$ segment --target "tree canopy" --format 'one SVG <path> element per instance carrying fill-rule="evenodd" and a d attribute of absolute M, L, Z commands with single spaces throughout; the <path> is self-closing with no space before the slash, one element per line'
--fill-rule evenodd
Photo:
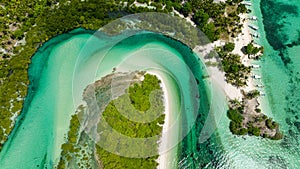
<path fill-rule="evenodd" d="M 163 112 L 164 110 L 162 92 L 158 92 L 154 97 L 155 103 L 151 102 L 151 103 L 156 105 L 152 111 L 150 108 L 151 93 L 154 91 L 159 90 L 161 91 L 159 79 L 155 75 L 145 74 L 144 79 L 141 83 L 136 83 L 129 87 L 129 91 L 115 100 L 110 102 L 103 112 L 103 116 L 106 122 L 113 128 L 120 133 L 133 138 L 145 138 L 152 137 L 157 135 L 160 136 L 162 131 L 162 126 L 164 122 L 164 116 Z M 145 158 L 128 158 L 116 155 L 105 150 L 99 146 L 97 146 L 97 153 L 99 157 L 104 168 L 131 168 L 135 169 L 144 168 L 156 168 L 157 164 L 156 160 L 158 156 L 156 156 Z M 134 111 L 131 106 L 133 106 L 138 110 L 137 113 L 145 114 L 146 113 L 154 114 L 157 118 L 153 121 L 145 123 L 135 122 L 123 116 L 116 107 L 117 104 L 122 107 L 122 111 Z M 156 140 L 155 144 L 149 143 L 147 144 L 151 144 L 151 151 L 158 152 L 158 140 Z M 118 145 L 123 143 L 119 143 L 115 145 L 116 151 L 122 151 L 116 149 L 120 149 L 124 146 Z M 131 102 L 126 102 L 126 98 L 129 97 Z M 126 145 L 126 151 L 130 151 Z M 100 131 L 105 130 L 105 128 L 101 129 L 100 127 Z M 140 150 L 143 151 L 148 151 L 146 150 Z"/>

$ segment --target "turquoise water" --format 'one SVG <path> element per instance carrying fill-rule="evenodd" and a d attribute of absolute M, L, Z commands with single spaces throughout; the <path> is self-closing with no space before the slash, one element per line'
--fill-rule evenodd
<path fill-rule="evenodd" d="M 290 1 L 283 0 L 273 1 L 261 0 L 261 7 L 266 38 L 268 40 L 263 44 L 267 47 L 265 59 L 262 64 L 263 66 L 262 72 L 264 76 L 264 82 L 268 84 L 266 89 L 270 103 L 270 105 L 274 119 L 278 121 L 281 125 L 281 128 L 284 132 L 286 137 L 281 141 L 278 149 L 278 153 L 277 157 L 280 158 L 287 168 L 298 168 L 300 165 L 299 139 L 300 133 L 300 109 L 299 105 L 300 99 L 300 61 L 299 57 L 300 49 L 300 4 L 298 0 Z"/>
<path fill-rule="evenodd" d="M 252 15 L 258 16 L 259 21 L 255 23 L 260 27 L 260 39 L 255 39 L 256 43 L 262 44 L 265 48 L 264 58 L 256 63 L 262 66 L 261 71 L 256 72 L 262 75 L 265 87 L 264 91 L 268 96 L 260 98 L 264 104 L 263 109 L 267 115 L 278 121 L 285 136 L 282 141 L 273 141 L 260 138 L 247 136 L 239 137 L 233 136 L 228 129 L 229 121 L 224 113 L 217 130 L 205 143 L 199 143 L 199 136 L 207 116 L 209 108 L 207 88 L 209 89 L 201 79 L 205 71 L 198 59 L 187 47 L 171 39 L 158 35 L 149 35 L 145 34 L 127 39 L 127 43 L 134 41 L 130 47 L 120 43 L 112 50 L 109 46 L 123 39 L 119 36 L 110 38 L 101 35 L 102 39 L 95 40 L 96 49 L 105 51 L 102 55 L 111 55 L 114 59 L 103 60 L 102 64 L 97 71 L 89 68 L 99 66 L 99 51 L 86 48 L 87 43 L 93 32 L 82 30 L 78 30 L 55 37 L 43 45 L 32 59 L 29 71 L 30 84 L 23 110 L 16 127 L 0 154 L 0 165 L 2 169 L 52 168 L 59 158 L 61 144 L 64 140 L 68 128 L 70 116 L 75 110 L 72 93 L 73 89 L 74 71 L 80 75 L 75 77 L 79 84 L 75 86 L 75 106 L 80 102 L 81 90 L 90 82 L 112 71 L 112 65 L 126 70 L 130 67 L 141 68 L 137 65 L 127 65 L 131 61 L 117 56 L 123 52 L 137 60 L 139 55 L 151 56 L 154 62 L 165 62 L 167 66 L 159 65 L 166 72 L 172 72 L 172 61 L 162 59 L 158 56 L 162 54 L 168 54 L 179 58 L 188 65 L 194 77 L 199 81 L 198 89 L 201 99 L 198 115 L 192 129 L 178 146 L 179 155 L 177 164 L 179 168 L 244 168 L 248 169 L 259 168 L 300 168 L 300 146 L 299 142 L 300 130 L 300 109 L 299 105 L 300 99 L 300 61 L 299 57 L 300 49 L 300 4 L 298 0 L 287 1 L 281 0 L 252 1 L 253 9 Z M 191 117 L 187 116 L 183 117 L 183 123 L 193 125 L 189 121 Z M 179 79 L 183 74 L 173 72 L 173 75 Z M 83 76 L 88 72 L 92 76 Z M 140 51 L 134 54 L 132 50 Z M 175 79 L 172 83 L 178 83 Z M 147 63 L 152 61 L 147 59 Z"/>
<path fill-rule="evenodd" d="M 181 125 L 181 130 L 182 136 L 194 123 L 194 117 L 198 115 L 194 113 L 193 109 L 197 108 L 197 91 L 198 89 L 204 101 L 206 93 L 203 82 L 199 83 L 198 88 L 197 87 L 195 78 L 201 81 L 203 73 L 204 66 L 199 66 L 200 62 L 190 49 L 179 42 L 160 35 L 153 36 L 153 34 L 138 34 L 138 35 L 127 38 L 116 44 L 106 52 L 104 58 L 97 62 L 100 65 L 94 65 L 100 67 L 96 73 L 87 73 L 92 74 L 91 79 L 96 77 L 100 77 L 108 70 L 112 71 L 114 67 L 121 71 L 146 70 L 156 70 L 173 78 L 172 82 L 168 83 L 175 83 L 181 91 L 174 91 L 172 92 L 181 94 L 185 97 L 179 96 L 184 103 L 179 103 L 183 112 L 180 118 L 184 121 Z M 83 75 L 82 76 L 75 77 L 79 79 L 86 78 L 81 71 L 76 72 Z M 79 62 L 85 63 L 85 59 L 79 59 Z M 188 65 L 191 70 L 187 71 L 185 66 Z M 85 52 L 83 52 L 82 58 L 85 58 Z M 81 92 L 80 86 L 75 86 Z M 95 43 L 91 40 L 91 47 Z M 87 48 L 89 48 L 90 44 L 87 44 Z M 175 103 L 171 102 L 176 106 L 178 106 Z M 204 102 L 202 107 L 206 104 Z M 81 65 L 79 69 L 82 69 Z M 173 145 L 167 145 L 170 147 Z M 103 52 L 101 52 L 102 56 Z"/>
<path fill-rule="evenodd" d="M 60 131 L 68 127 L 68 122 L 70 118 L 70 114 L 75 111 L 72 102 L 72 98 L 64 93 L 68 92 L 71 93 L 71 88 L 70 88 L 72 76 L 72 65 L 75 64 L 72 57 L 78 52 L 87 38 L 85 34 L 81 35 L 81 31 L 67 34 L 55 38 L 42 46 L 32 59 L 32 64 L 30 65 L 29 72 L 30 84 L 21 117 L 18 119 L 17 126 L 9 138 L 0 154 L 0 158 L 1 168 L 13 169 L 28 168 L 51 168 L 53 161 L 53 156 L 60 153 L 59 147 L 58 143 L 62 141 L 64 136 Z M 78 34 L 80 34 L 71 40 L 70 38 Z"/>
<path fill-rule="evenodd" d="M 209 106 L 206 82 L 201 78 L 206 75 L 205 68 L 201 63 L 197 56 L 186 46 L 179 42 L 162 35 L 144 32 L 131 36 L 127 34 L 111 37 L 101 34 L 96 38 L 92 38 L 92 32 L 79 29 L 78 30 L 58 36 L 45 43 L 32 58 L 32 62 L 29 69 L 29 74 L 30 84 L 22 115 L 19 119 L 16 127 L 0 154 L 0 164 L 2 169 L 35 168 L 52 168 L 58 161 L 60 153 L 60 146 L 64 142 L 68 128 L 70 117 L 74 112 L 79 103 L 84 88 L 95 80 L 111 72 L 113 67 L 125 71 L 139 69 L 152 70 L 160 70 L 174 80 L 167 82 L 181 90 L 175 91 L 182 102 L 180 104 L 182 113 L 180 115 L 180 129 L 179 133 L 182 135 L 188 132 L 189 128 L 194 127 L 178 148 L 181 153 L 179 160 L 192 154 L 193 158 L 200 158 L 197 145 L 196 147 L 198 131 L 208 113 Z M 211 155 L 207 153 L 203 153 L 207 161 L 211 161 Z M 200 114 L 194 112 L 199 108 Z M 175 159 L 172 165 L 177 166 Z M 193 126 L 196 120 L 197 126 Z M 199 104 L 199 95 L 201 100 Z"/>
<path fill-rule="evenodd" d="M 253 5 L 251 15 L 255 15 L 260 19 L 256 22 L 250 20 L 250 24 L 259 26 L 259 33 L 261 38 L 255 40 L 255 42 L 264 46 L 265 51 L 262 60 L 253 62 L 262 66 L 261 70 L 256 70 L 252 72 L 262 75 L 262 81 L 255 81 L 259 84 L 264 84 L 265 88 L 260 90 L 266 94 L 266 97 L 260 97 L 264 113 L 271 117 L 276 121 L 280 123 L 280 129 L 284 132 L 285 138 L 280 141 L 273 141 L 260 138 L 246 136 L 240 137 L 232 136 L 227 128 L 218 128 L 218 136 L 221 140 L 224 151 L 223 153 L 217 153 L 216 159 L 220 160 L 215 166 L 212 161 L 207 168 L 245 168 L 249 169 L 274 168 L 300 168 L 299 138 L 300 134 L 300 111 L 299 107 L 300 97 L 300 74 L 300 61 L 299 57 L 300 51 L 299 35 L 300 29 L 300 4 L 298 0 L 291 1 L 281 0 L 262 0 L 260 1 L 251 1 Z M 225 116 L 220 126 L 228 126 L 228 121 Z"/>

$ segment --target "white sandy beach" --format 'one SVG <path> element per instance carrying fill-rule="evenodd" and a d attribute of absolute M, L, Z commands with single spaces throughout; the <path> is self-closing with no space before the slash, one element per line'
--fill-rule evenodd
<path fill-rule="evenodd" d="M 208 70 L 210 75 L 212 79 L 212 82 L 215 83 L 223 89 L 226 95 L 229 99 L 236 99 L 241 100 L 243 96 L 241 92 L 241 90 L 248 91 L 254 90 L 256 89 L 256 85 L 252 77 L 249 78 L 247 82 L 247 86 L 246 86 L 242 88 L 238 88 L 232 85 L 227 83 L 225 79 L 225 73 L 220 71 L 217 67 L 208 67 Z M 246 46 L 253 40 L 248 26 L 248 15 L 246 14 L 242 14 L 240 15 L 241 19 L 242 24 L 243 22 L 242 33 L 237 36 L 233 41 L 235 43 L 235 47 L 232 53 L 240 55 L 242 63 L 247 66 L 251 66 L 251 64 L 252 60 L 247 57 L 249 56 L 246 55 L 241 51 L 242 47 Z M 207 54 L 216 47 L 221 46 L 225 44 L 225 42 L 219 40 L 205 46 L 196 46 L 194 50 L 195 52 L 200 53 L 200 55 L 204 56 Z M 205 62 L 210 61 L 212 61 L 208 59 L 204 59 Z"/>
<path fill-rule="evenodd" d="M 240 16 L 241 20 L 245 19 L 244 23 L 243 21 L 242 34 L 239 34 L 237 38 L 234 39 L 235 47 L 234 51 L 232 52 L 235 54 L 237 54 L 241 56 L 241 60 L 243 64 L 247 66 L 251 66 L 252 59 L 249 59 L 247 55 L 243 54 L 244 53 L 240 50 L 243 46 L 247 46 L 253 39 L 250 31 L 248 26 L 249 24 L 248 20 L 249 16 L 246 14 L 241 14 Z M 256 85 L 252 77 L 248 79 L 247 86 L 242 89 L 245 91 L 249 91 L 254 90 L 256 89 Z"/>
<path fill-rule="evenodd" d="M 170 103 L 170 102 L 174 97 L 172 95 L 172 91 L 170 91 L 170 87 L 167 88 L 167 83 L 168 85 L 167 79 L 161 72 L 155 71 L 147 71 L 148 74 L 156 75 L 158 79 L 161 80 L 161 87 L 163 91 L 164 95 L 164 99 L 165 113 L 164 111 L 165 117 L 165 121 L 163 127 L 162 136 L 159 142 L 159 156 L 157 160 L 159 164 L 157 168 L 158 169 L 164 169 L 169 168 L 172 164 L 173 160 L 176 160 L 177 149 L 176 148 L 170 149 L 170 145 L 174 145 L 174 141 L 178 140 L 178 134 L 179 130 L 177 131 L 168 132 L 170 129 L 174 124 L 174 118 L 176 118 L 171 115 L 176 116 L 174 113 L 174 109 Z M 176 128 L 179 129 L 179 127 Z"/>

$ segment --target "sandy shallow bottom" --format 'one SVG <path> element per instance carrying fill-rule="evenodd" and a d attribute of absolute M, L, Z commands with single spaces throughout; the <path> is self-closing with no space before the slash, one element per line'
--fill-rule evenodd
<path fill-rule="evenodd" d="M 164 38 L 165 42 L 161 41 L 162 35 L 146 35 L 146 37 L 141 36 L 139 43 L 136 43 L 136 39 L 130 39 L 124 43 L 114 46 L 113 45 L 125 37 L 114 38 L 115 43 L 110 42 L 108 38 L 93 39 L 90 34 L 79 31 L 78 35 L 76 34 L 59 36 L 44 44 L 42 49 L 37 52 L 33 58 L 29 72 L 32 85 L 31 92 L 31 102 L 27 102 L 28 110 L 26 110 L 24 118 L 20 123 L 20 127 L 16 129 L 15 134 L 4 147 L 0 154 L 0 163 L 3 169 L 20 168 L 26 166 L 27 168 L 44 167 L 51 168 L 58 162 L 60 154 L 60 146 L 64 142 L 69 126 L 69 121 L 77 106 L 83 102 L 81 96 L 84 88 L 98 79 L 112 72 L 115 67 L 119 72 L 126 71 L 145 70 L 157 74 L 163 81 L 163 88 L 166 94 L 166 121 L 159 148 L 161 155 L 159 159 L 160 166 L 172 168 L 177 165 L 177 143 L 180 142 L 179 135 L 179 126 L 183 112 L 180 117 L 176 111 L 185 110 L 184 113 L 191 114 L 195 100 L 197 92 L 189 92 L 194 90 L 197 85 L 192 73 L 183 59 L 181 51 L 169 44 L 176 43 L 171 39 Z M 183 98 L 185 105 L 180 104 Z M 18 164 L 14 161 L 18 158 Z"/>

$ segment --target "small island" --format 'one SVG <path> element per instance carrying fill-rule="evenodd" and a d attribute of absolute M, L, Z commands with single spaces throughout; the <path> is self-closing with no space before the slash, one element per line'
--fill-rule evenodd
<path fill-rule="evenodd" d="M 104 168 L 113 168 L 117 166 L 121 168 L 156 168 L 158 165 L 157 159 L 158 159 L 159 144 L 165 118 L 163 96 L 163 91 L 161 87 L 161 82 L 155 75 L 144 72 L 133 72 L 131 73 L 113 73 L 106 76 L 97 81 L 86 88 L 83 94 L 83 98 L 87 103 L 87 108 L 81 105 L 72 117 L 70 124 L 70 129 L 68 133 L 67 141 L 62 146 L 62 151 L 60 161 L 57 168 L 67 168 L 75 164 L 79 166 L 85 168 L 93 166 Z M 120 77 L 125 78 L 128 77 L 132 77 L 131 84 L 116 98 L 110 101 L 106 104 L 101 104 L 99 99 L 97 99 L 97 105 L 105 107 L 103 112 L 98 112 L 101 116 L 99 121 L 93 121 L 97 124 L 88 124 L 88 126 L 92 126 L 96 125 L 98 133 L 101 139 L 106 139 L 105 142 L 114 147 L 108 148 L 117 152 L 122 152 L 123 143 L 122 142 L 117 143 L 116 140 L 121 139 L 113 135 L 104 135 L 109 128 L 101 123 L 101 120 L 105 120 L 106 123 L 117 132 L 132 138 L 146 138 L 155 136 L 159 136 L 152 142 L 149 148 L 157 155 L 144 158 L 133 158 L 125 157 L 120 154 L 108 151 L 97 144 L 88 144 L 94 141 L 92 141 L 83 130 L 81 126 L 83 115 L 91 102 L 92 93 L 94 92 L 96 98 L 99 98 L 98 95 L 102 95 L 102 99 L 106 97 L 102 94 L 108 94 L 104 91 L 108 91 L 113 82 L 113 78 Z M 138 113 L 146 118 L 156 117 L 156 119 L 150 122 L 135 122 L 139 119 L 132 120 L 127 118 L 127 115 L 132 115 L 131 112 Z M 120 105 L 124 111 L 129 113 L 125 115 L 117 110 Z M 150 150 L 140 149 L 140 151 L 145 151 L 150 152 Z M 91 120 L 89 116 L 84 120 Z M 125 146 L 126 150 L 130 151 L 127 146 Z M 91 118 L 95 116 L 90 113 Z M 134 148 L 139 150 L 139 147 Z M 90 90 L 92 87 L 94 91 Z M 131 145 L 135 146 L 139 145 Z"/>
<path fill-rule="evenodd" d="M 245 20 L 239 16 L 249 11 L 241 0 L 227 1 L 220 0 L 214 1 L 210 0 L 196 1 L 173 1 L 169 0 L 159 1 L 147 1 L 143 0 L 129 1 L 125 1 L 113 0 L 100 3 L 94 0 L 84 1 L 49 1 L 46 3 L 42 1 L 24 1 L 18 4 L 12 1 L 4 0 L 0 5 L 1 13 L 3 17 L 0 35 L 2 42 L 0 48 L 0 87 L 2 92 L 0 93 L 1 111 L 0 128 L 0 151 L 15 125 L 16 119 L 20 116 L 25 98 L 28 94 L 28 88 L 29 82 L 28 69 L 32 57 L 37 50 L 43 43 L 56 36 L 80 27 L 86 29 L 93 30 L 97 30 L 112 21 L 125 15 L 146 12 L 161 12 L 173 15 L 178 16 L 188 23 L 196 27 L 206 34 L 208 39 L 215 42 L 221 40 L 229 41 L 238 36 L 242 31 L 243 26 L 240 21 Z M 240 84 L 244 84 L 243 79 L 234 80 L 230 79 L 235 83 Z M 195 36 L 189 36 L 189 41 L 194 41 Z M 230 54 L 228 58 L 236 58 L 238 57 Z"/>
<path fill-rule="evenodd" d="M 136 74 L 135 79 L 144 79 L 141 81 L 137 81 L 131 85 L 125 92 L 125 93 L 109 103 L 103 113 L 103 117 L 110 126 L 118 132 L 131 138 L 148 138 L 157 135 L 161 135 L 162 130 L 162 126 L 164 123 L 164 115 L 163 94 L 160 85 L 160 81 L 155 75 L 151 75 L 144 72 L 140 72 Z M 103 168 L 113 168 L 117 166 L 121 168 L 156 168 L 158 164 L 156 161 L 158 155 L 146 158 L 134 158 L 122 157 L 122 152 L 134 150 L 138 150 L 142 153 L 144 151 L 150 153 L 158 154 L 159 138 L 153 142 L 148 144 L 152 145 L 148 148 L 142 148 L 137 145 L 132 145 L 132 143 L 128 143 L 128 146 L 123 147 L 124 141 L 117 144 L 110 145 L 121 138 L 108 132 L 109 136 L 103 136 L 106 140 L 107 146 L 116 146 L 108 148 L 115 152 L 109 152 L 97 145 L 96 146 L 98 161 Z M 138 118 L 134 121 L 131 120 L 135 119 L 131 113 L 136 113 L 146 119 L 151 119 L 150 115 L 158 118 L 150 122 L 135 122 L 142 120 Z M 106 130 L 109 130 L 99 120 L 98 129 L 101 132 L 100 137 L 104 135 Z M 122 113 L 119 112 L 118 107 L 122 107 Z M 124 116 L 123 112 L 128 113 Z M 158 91 L 153 95 L 154 91 Z M 131 119 L 124 117 L 131 117 Z M 128 148 L 129 145 L 132 148 Z M 124 148 L 124 151 L 120 150 Z M 131 152 L 135 154 L 135 151 Z"/>
<path fill-rule="evenodd" d="M 238 135 L 247 135 L 245 134 L 256 136 L 260 136 L 264 138 L 268 138 L 273 140 L 277 140 L 282 139 L 283 135 L 279 130 L 279 124 L 272 120 L 272 118 L 269 118 L 261 112 L 261 109 L 257 108 L 259 104 L 256 97 L 259 96 L 259 92 L 256 90 L 247 93 L 243 92 L 244 97 L 241 103 L 237 100 L 230 100 L 230 107 L 227 113 L 228 118 L 231 120 L 230 125 L 230 130 L 233 134 Z"/>

